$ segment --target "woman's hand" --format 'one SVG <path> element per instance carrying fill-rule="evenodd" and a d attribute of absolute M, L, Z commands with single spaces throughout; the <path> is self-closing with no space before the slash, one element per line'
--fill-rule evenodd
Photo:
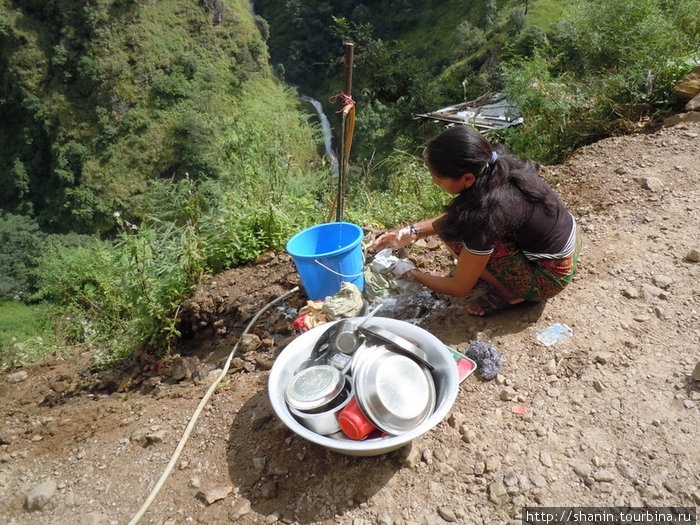
<path fill-rule="evenodd" d="M 400 277 L 404 280 L 408 282 L 416 282 L 416 280 L 415 275 L 418 273 L 422 273 L 417 268 L 413 268 L 409 270 L 403 273 L 404 274 Z"/>
<path fill-rule="evenodd" d="M 375 251 L 380 251 L 390 246 L 393 249 L 399 249 L 408 245 L 416 239 L 416 236 L 410 226 L 408 226 L 403 228 L 385 233 L 380 236 L 376 239 L 374 247 Z"/>

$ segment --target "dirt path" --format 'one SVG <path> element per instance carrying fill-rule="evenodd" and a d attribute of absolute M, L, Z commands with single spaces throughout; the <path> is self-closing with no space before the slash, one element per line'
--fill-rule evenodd
<path fill-rule="evenodd" d="M 700 124 L 663 129 L 654 134 L 609 139 L 582 150 L 564 165 L 546 168 L 546 174 L 577 218 L 586 238 L 580 272 L 564 293 L 543 305 L 512 311 L 484 321 L 464 314 L 465 299 L 447 299 L 421 320 L 421 326 L 452 346 L 463 349 L 474 339 L 492 342 L 505 358 L 501 376 L 489 383 L 473 375 L 462 384 L 450 417 L 409 446 L 381 457 L 359 458 L 338 455 L 311 444 L 289 431 L 273 414 L 266 395 L 267 374 L 276 353 L 294 335 L 288 319 L 305 301 L 299 296 L 263 318 L 254 329 L 255 334 L 204 411 L 172 475 L 141 523 L 321 523 L 362 524 L 519 523 L 521 507 L 562 505 L 693 506 L 700 504 L 700 389 L 691 376 L 700 357 L 699 285 Z M 14 524 L 124 524 L 137 512 L 169 459 L 193 411 L 245 325 L 260 307 L 295 284 L 297 276 L 288 258 L 270 256 L 252 266 L 225 272 L 203 285 L 186 307 L 188 338 L 179 349 L 184 358 L 155 364 L 145 359 L 130 368 L 103 375 L 89 371 L 87 355 L 58 356 L 26 369 L 27 377 L 2 377 L 2 426 L 0 430 L 0 522 Z M 570 326 L 574 335 L 546 348 L 537 341 L 537 334 L 556 322 Z M 425 247 L 414 252 L 421 265 L 447 265 L 443 251 Z"/>

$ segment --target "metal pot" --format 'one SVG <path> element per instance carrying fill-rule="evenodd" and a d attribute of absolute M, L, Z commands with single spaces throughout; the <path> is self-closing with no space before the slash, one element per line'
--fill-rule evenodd
<path fill-rule="evenodd" d="M 290 379 L 285 388 L 284 394 L 286 403 L 292 408 L 304 412 L 325 411 L 342 392 L 346 382 L 346 378 L 337 368 L 327 365 L 314 365 L 300 371 Z"/>
<path fill-rule="evenodd" d="M 289 406 L 289 410 L 296 420 L 300 422 L 303 426 L 319 435 L 325 436 L 339 432 L 341 428 L 338 422 L 338 413 L 343 410 L 351 400 L 354 392 L 352 381 L 348 380 L 340 396 L 335 401 L 340 400 L 340 404 L 332 403 L 332 408 L 323 411 L 311 413 L 301 411 Z"/>

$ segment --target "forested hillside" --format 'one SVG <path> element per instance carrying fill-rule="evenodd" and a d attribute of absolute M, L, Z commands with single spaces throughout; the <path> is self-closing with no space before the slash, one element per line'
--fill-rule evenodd
<path fill-rule="evenodd" d="M 273 79 L 268 62 L 264 21 L 253 19 L 245 0 L 188 2 L 144 2 L 91 0 L 10 2 L 3 0 L 0 7 L 0 206 L 3 210 L 36 218 L 43 229 L 51 231 L 101 232 L 115 228 L 114 211 L 136 220 L 151 211 L 143 206 L 151 181 L 184 177 L 224 180 L 232 186 L 243 185 L 253 168 L 270 169 L 269 163 L 289 155 L 293 163 L 304 168 L 316 151 L 312 131 L 296 108 L 296 94 Z M 258 158 L 259 151 L 267 151 L 267 158 Z"/>
<path fill-rule="evenodd" d="M 177 334 L 178 305 L 202 276 L 256 257 L 264 250 L 280 246 L 290 230 L 315 211 L 313 200 L 299 201 L 293 195 L 309 196 L 304 180 L 322 181 L 316 125 L 310 122 L 314 112 L 299 100 L 296 91 L 275 78 L 270 69 L 266 41 L 268 24 L 253 15 L 246 0 L 164 2 L 107 0 L 23 1 L 0 0 L 0 330 L 0 356 L 3 366 L 13 366 L 69 344 L 87 344 L 94 350 L 96 362 L 110 362 L 129 355 L 145 344 L 155 351 L 166 351 Z M 295 210 L 292 218 L 282 209 L 285 205 Z"/>

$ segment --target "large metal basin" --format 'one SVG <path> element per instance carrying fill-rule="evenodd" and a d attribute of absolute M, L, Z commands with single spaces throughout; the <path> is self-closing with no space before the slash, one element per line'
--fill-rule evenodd
<path fill-rule="evenodd" d="M 419 426 L 403 434 L 359 441 L 320 435 L 306 428 L 295 419 L 290 412 L 285 401 L 284 394 L 285 389 L 301 362 L 310 357 L 314 345 L 320 336 L 335 323 L 327 323 L 317 327 L 299 336 L 283 350 L 276 360 L 271 370 L 268 381 L 268 391 L 273 410 L 286 426 L 301 437 L 340 453 L 356 456 L 370 456 L 383 454 L 398 449 L 431 429 L 445 417 L 451 408 L 456 398 L 459 384 L 457 368 L 454 358 L 444 344 L 436 337 L 425 330 L 403 321 L 375 316 L 372 323 L 394 332 L 416 344 L 425 352 L 430 363 L 435 368 L 431 372 L 436 388 L 436 407 L 433 413 Z"/>

